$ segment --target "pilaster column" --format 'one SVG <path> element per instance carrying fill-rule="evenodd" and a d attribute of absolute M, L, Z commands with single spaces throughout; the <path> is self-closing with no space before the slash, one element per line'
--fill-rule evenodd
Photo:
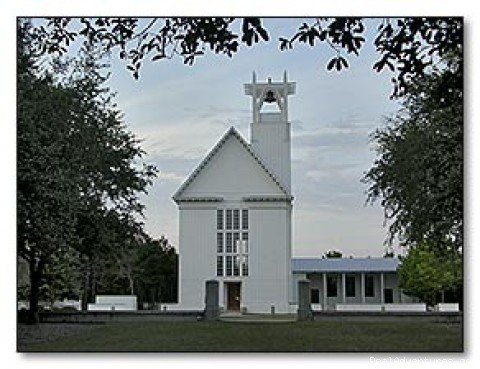
<path fill-rule="evenodd" d="M 365 303 L 365 273 L 361 273 L 361 295 L 362 303 Z"/>
<path fill-rule="evenodd" d="M 345 303 L 346 301 L 346 278 L 345 273 L 342 273 L 342 302 Z"/>
<path fill-rule="evenodd" d="M 326 273 L 323 273 L 323 310 L 327 310 L 327 277 Z"/>
<path fill-rule="evenodd" d="M 384 296 L 384 275 L 383 271 L 380 275 L 380 288 L 381 304 L 384 304 L 385 299 Z"/>

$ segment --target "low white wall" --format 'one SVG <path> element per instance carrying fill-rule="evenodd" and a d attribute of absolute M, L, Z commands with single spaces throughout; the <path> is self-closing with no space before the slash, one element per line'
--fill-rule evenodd
<path fill-rule="evenodd" d="M 459 312 L 459 304 L 457 303 L 440 303 L 436 306 L 435 310 L 441 312 Z"/>
<path fill-rule="evenodd" d="M 137 296 L 133 295 L 97 295 L 95 299 L 96 303 L 87 305 L 87 310 L 90 311 L 137 311 Z"/>
<path fill-rule="evenodd" d="M 404 311 L 408 312 L 410 311 L 425 312 L 426 310 L 426 304 L 424 303 L 414 303 L 410 304 L 388 304 L 384 305 L 385 307 L 385 311 Z"/>
<path fill-rule="evenodd" d="M 426 311 L 426 304 L 422 303 L 407 304 L 398 304 L 336 304 L 336 311 L 380 311 L 403 312 L 422 312 Z"/>
<path fill-rule="evenodd" d="M 382 311 L 382 305 L 376 304 L 336 304 L 335 310 L 340 311 Z"/>
<path fill-rule="evenodd" d="M 323 309 L 322 304 L 311 304 L 311 307 L 313 311 L 322 311 Z"/>
<path fill-rule="evenodd" d="M 73 308 L 79 311 L 81 311 L 82 307 L 82 305 L 81 307 L 82 301 L 80 300 L 66 300 L 66 299 L 62 301 L 55 301 L 53 304 L 53 308 L 61 309 L 64 308 Z"/>
<path fill-rule="evenodd" d="M 120 305 L 125 306 L 136 309 L 137 307 L 137 296 L 135 295 L 97 295 L 95 300 L 96 304 L 101 304 Z"/>
<path fill-rule="evenodd" d="M 161 303 L 160 306 L 160 310 L 163 311 L 179 311 L 186 310 L 182 308 L 179 303 Z"/>

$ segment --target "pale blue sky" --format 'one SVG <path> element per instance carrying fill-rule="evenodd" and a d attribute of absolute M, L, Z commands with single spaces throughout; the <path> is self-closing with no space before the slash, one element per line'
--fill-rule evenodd
<path fill-rule="evenodd" d="M 327 72 L 325 66 L 333 52 L 326 46 L 313 49 L 299 44 L 293 51 L 278 51 L 278 37 L 293 34 L 301 19 L 267 19 L 264 23 L 270 32 L 272 42 L 251 48 L 244 47 L 231 59 L 225 56 L 210 54 L 198 59 L 193 66 L 183 65 L 181 59 L 157 62 L 145 62 L 138 81 L 134 80 L 122 64 L 114 58 L 112 78 L 109 83 L 118 94 L 119 107 L 125 112 L 125 121 L 130 129 L 143 139 L 143 148 L 148 152 L 145 161 L 156 164 L 161 173 L 144 200 L 146 207 L 146 229 L 153 236 L 165 235 L 174 246 L 178 245 L 177 206 L 170 198 L 177 188 L 230 126 L 234 126 L 249 140 L 250 98 L 243 93 L 243 84 L 251 81 L 252 71 L 256 70 L 258 79 L 263 80 L 270 76 L 274 80 L 280 80 L 285 69 L 290 79 L 297 83 L 297 93 L 290 98 L 289 113 L 292 124 L 292 178 L 294 199 L 294 232 L 293 253 L 297 256 L 317 256 L 330 249 L 338 249 L 348 256 L 382 255 L 386 230 L 383 226 L 383 214 L 380 206 L 365 206 L 365 186 L 359 180 L 372 163 L 375 156 L 368 143 L 368 134 L 381 125 L 383 117 L 394 112 L 398 106 L 388 98 L 392 90 L 389 73 L 377 74 L 371 69 L 376 57 L 370 36 L 359 58 L 349 57 L 350 69 L 341 73 Z M 368 21 L 367 36 L 371 35 L 375 27 Z"/>

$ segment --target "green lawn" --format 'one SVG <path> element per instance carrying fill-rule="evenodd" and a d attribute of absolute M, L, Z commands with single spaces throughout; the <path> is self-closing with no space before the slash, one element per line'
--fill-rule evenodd
<path fill-rule="evenodd" d="M 402 323 L 382 322 L 341 322 L 263 323 L 251 323 L 200 322 L 196 323 L 120 323 L 104 325 L 76 336 L 65 337 L 56 341 L 42 344 L 33 344 L 26 347 L 25 351 L 317 351 L 462 351 L 462 334 L 461 325 L 454 326 L 437 323 L 418 323 L 406 322 Z"/>

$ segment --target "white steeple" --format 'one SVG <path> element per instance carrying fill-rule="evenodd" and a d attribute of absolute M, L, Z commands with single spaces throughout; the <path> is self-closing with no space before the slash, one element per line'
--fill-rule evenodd
<path fill-rule="evenodd" d="M 250 141 L 253 149 L 261 158 L 269 168 L 289 191 L 291 190 L 291 169 L 290 138 L 290 124 L 288 121 L 288 96 L 295 93 L 295 83 L 287 81 L 287 74 L 285 70 L 282 82 L 272 82 L 270 76 L 266 83 L 258 83 L 256 79 L 256 75 L 253 71 L 252 83 L 244 85 L 246 95 L 252 96 L 252 112 L 251 135 Z M 271 104 L 275 103 L 278 108 L 278 112 L 262 112 L 262 107 L 266 104 Z"/>

